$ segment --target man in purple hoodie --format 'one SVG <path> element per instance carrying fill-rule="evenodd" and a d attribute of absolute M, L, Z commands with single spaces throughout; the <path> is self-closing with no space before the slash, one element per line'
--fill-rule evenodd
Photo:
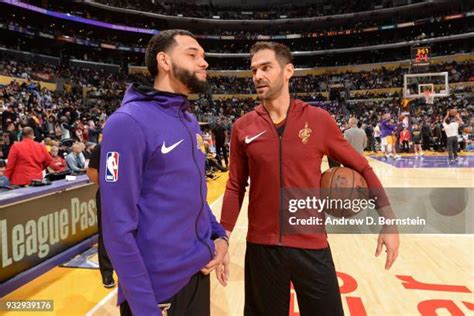
<path fill-rule="evenodd" d="M 391 139 L 395 130 L 397 125 L 390 122 L 391 117 L 390 113 L 385 113 L 382 117 L 380 124 L 381 138 L 381 149 L 384 154 L 386 158 L 392 157 L 392 152 L 394 158 L 401 158 L 397 154 L 396 156 L 395 145 Z"/>
<path fill-rule="evenodd" d="M 214 217 L 206 200 L 205 151 L 200 129 L 196 118 L 188 111 L 190 104 L 187 100 L 187 94 L 203 92 L 206 87 L 206 70 L 208 65 L 204 58 L 204 51 L 191 33 L 181 30 L 166 30 L 152 37 L 146 50 L 146 65 L 154 80 L 154 86 L 150 87 L 133 84 L 127 89 L 121 106 L 108 120 L 104 130 L 101 152 L 100 183 L 102 198 L 103 220 L 102 227 L 105 246 L 119 278 L 118 302 L 122 315 L 148 316 L 165 314 L 172 315 L 210 315 L 210 282 L 208 274 L 217 267 L 228 266 L 228 239 L 224 230 Z M 217 278 L 225 285 L 227 277 L 226 268 Z"/>

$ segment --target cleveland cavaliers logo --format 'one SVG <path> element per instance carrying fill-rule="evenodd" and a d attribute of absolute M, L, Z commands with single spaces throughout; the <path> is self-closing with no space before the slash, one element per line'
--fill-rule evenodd
<path fill-rule="evenodd" d="M 305 122 L 305 127 L 299 131 L 299 136 L 301 139 L 303 144 L 305 144 L 307 143 L 312 132 L 312 131 L 308 126 L 308 122 Z"/>
<path fill-rule="evenodd" d="M 203 139 L 201 135 L 200 134 L 196 134 L 197 145 L 197 149 L 201 150 L 203 154 L 206 154 L 206 151 Z"/>

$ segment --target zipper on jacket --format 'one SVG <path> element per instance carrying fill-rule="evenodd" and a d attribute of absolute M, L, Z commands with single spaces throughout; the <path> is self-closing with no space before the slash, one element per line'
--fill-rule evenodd
<path fill-rule="evenodd" d="M 192 134 L 183 120 L 181 110 L 179 110 L 178 115 L 181 122 L 185 128 L 189 135 L 192 147 L 192 151 L 193 161 L 196 168 L 199 174 L 200 180 L 199 185 L 200 189 L 200 193 L 201 205 L 200 210 L 195 220 L 195 234 L 197 239 L 206 246 L 210 254 L 211 258 L 211 261 L 214 256 L 210 247 L 199 235 L 197 229 L 198 231 L 198 221 L 200 217 L 204 207 L 203 194 L 202 187 L 203 177 L 201 173 L 201 171 L 198 164 L 196 160 L 194 144 L 194 139 Z"/>
<path fill-rule="evenodd" d="M 284 192 L 283 180 L 282 149 L 282 139 L 287 128 L 288 124 L 289 113 L 291 106 L 291 99 L 290 104 L 288 108 L 285 120 L 286 120 L 285 125 L 283 131 L 280 136 L 277 128 L 273 122 L 269 113 L 264 106 L 264 108 L 267 113 L 271 123 L 279 139 L 279 166 L 280 186 L 280 216 L 279 238 L 278 245 L 280 246 L 282 245 L 283 223 L 283 215 L 284 207 L 283 190 Z"/>
<path fill-rule="evenodd" d="M 280 183 L 280 219 L 279 240 L 279 244 L 281 247 L 282 243 L 282 239 L 283 223 L 283 201 L 284 203 L 283 194 L 283 176 L 282 155 L 282 138 L 285 131 L 287 122 L 285 122 L 285 127 L 280 137 L 280 134 L 279 137 L 279 163 Z"/>

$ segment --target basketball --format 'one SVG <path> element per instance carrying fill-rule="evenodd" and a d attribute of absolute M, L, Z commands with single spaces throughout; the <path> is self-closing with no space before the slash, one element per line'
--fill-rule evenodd
<path fill-rule="evenodd" d="M 323 195 L 331 200 L 336 199 L 346 201 L 352 201 L 358 199 L 368 199 L 369 194 L 367 182 L 365 180 L 357 171 L 346 167 L 335 167 L 325 171 L 321 177 L 320 185 Z M 325 212 L 330 215 L 336 217 L 351 217 L 360 212 L 352 209 L 334 207 L 332 208 L 326 208 Z"/>
<path fill-rule="evenodd" d="M 454 117 L 458 114 L 457 109 L 454 108 L 449 110 L 449 115 Z"/>

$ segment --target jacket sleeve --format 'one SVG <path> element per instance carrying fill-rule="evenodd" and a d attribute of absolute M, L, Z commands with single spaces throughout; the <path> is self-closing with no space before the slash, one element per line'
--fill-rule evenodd
<path fill-rule="evenodd" d="M 160 315 L 149 275 L 140 251 L 137 245 L 135 237 L 138 228 L 139 216 L 138 202 L 140 197 L 144 167 L 147 155 L 147 144 L 144 132 L 135 119 L 128 114 L 117 112 L 108 119 L 104 132 L 103 141 L 101 147 L 101 163 L 99 176 L 102 211 L 102 229 L 105 247 L 118 276 L 121 288 L 133 314 L 139 316 Z M 112 158 L 107 161 L 108 152 Z M 108 175 L 112 176 L 106 181 Z"/>
<path fill-rule="evenodd" d="M 206 207 L 208 210 L 208 212 L 210 220 L 212 230 L 211 239 L 217 239 L 217 238 L 226 236 L 226 232 L 224 228 L 216 219 L 208 203 L 206 203 Z"/>
<path fill-rule="evenodd" d="M 243 144 L 239 142 L 238 129 L 238 122 L 235 123 L 231 133 L 230 159 L 229 178 L 227 182 L 223 203 L 221 215 L 221 223 L 226 230 L 232 231 L 236 223 L 243 201 L 248 183 L 249 170 L 248 169 L 248 159 Z"/>
<path fill-rule="evenodd" d="M 66 156 L 66 162 L 70 170 L 74 171 L 75 172 L 79 172 L 80 170 L 80 169 L 77 165 L 77 163 L 73 156 L 70 154 Z"/>
<path fill-rule="evenodd" d="M 325 132 L 325 149 L 328 156 L 342 163 L 342 164 L 359 172 L 366 181 L 368 185 L 371 198 L 377 197 L 376 204 L 377 208 L 381 208 L 390 204 L 380 181 L 369 164 L 366 158 L 360 154 L 345 140 L 334 119 L 328 112 L 322 110 L 322 116 L 321 120 L 324 125 L 323 129 Z"/>

